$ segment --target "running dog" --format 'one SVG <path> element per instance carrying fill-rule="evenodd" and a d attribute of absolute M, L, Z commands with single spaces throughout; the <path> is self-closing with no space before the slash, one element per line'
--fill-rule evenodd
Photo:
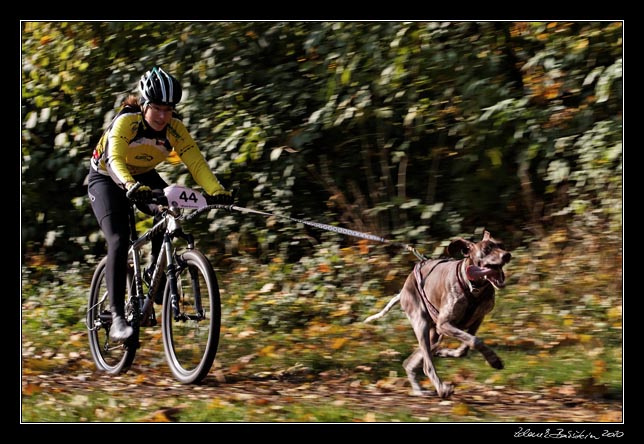
<path fill-rule="evenodd" d="M 432 355 L 447 357 L 464 357 L 470 348 L 478 350 L 494 369 L 503 369 L 503 363 L 497 354 L 475 335 L 485 317 L 494 307 L 496 290 L 505 287 L 505 276 L 503 268 L 511 259 L 511 254 L 505 250 L 500 242 L 492 238 L 489 232 L 485 231 L 482 240 L 476 243 L 460 238 L 453 240 L 446 249 L 447 258 L 422 261 L 418 263 L 408 277 L 401 292 L 391 300 L 382 311 L 365 319 L 365 323 L 381 318 L 398 302 L 409 320 L 420 345 L 403 363 L 412 388 L 412 394 L 418 396 L 428 395 L 421 388 L 416 377 L 416 370 L 421 367 L 436 389 L 439 398 L 448 398 L 454 391 L 452 383 L 443 383 L 438 376 L 432 362 Z M 451 337 L 462 341 L 461 346 L 455 349 L 437 348 L 443 337 Z M 453 259 L 460 252 L 462 259 Z"/>

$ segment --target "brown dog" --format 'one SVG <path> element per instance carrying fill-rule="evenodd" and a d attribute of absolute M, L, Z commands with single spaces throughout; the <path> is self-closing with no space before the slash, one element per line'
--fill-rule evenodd
<path fill-rule="evenodd" d="M 464 259 L 438 259 L 419 262 L 407 279 L 401 292 L 390 301 L 382 311 L 365 319 L 364 323 L 381 318 L 399 301 L 414 330 L 419 346 L 403 363 L 414 395 L 425 395 L 416 378 L 416 371 L 421 365 L 426 376 L 430 379 L 441 398 L 448 398 L 453 392 L 453 384 L 440 382 L 432 362 L 432 355 L 455 357 L 465 356 L 470 348 L 478 350 L 492 367 L 498 369 L 503 368 L 503 363 L 496 353 L 475 335 L 484 318 L 495 305 L 495 290 L 506 286 L 503 266 L 511 260 L 511 254 L 503 249 L 502 245 L 485 231 L 482 241 L 475 243 L 459 238 L 451 242 L 446 250 L 447 255 L 452 257 L 460 251 Z M 456 349 L 439 349 L 438 346 L 443 336 L 456 338 L 463 343 Z"/>

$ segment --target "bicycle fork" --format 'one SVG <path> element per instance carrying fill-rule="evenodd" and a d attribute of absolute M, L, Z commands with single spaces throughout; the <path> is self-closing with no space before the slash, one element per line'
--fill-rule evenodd
<path fill-rule="evenodd" d="M 176 255 L 173 250 L 169 235 L 165 234 L 164 242 L 165 256 L 167 263 L 167 273 L 170 292 L 170 302 L 172 310 L 172 314 L 175 321 L 182 320 L 182 321 L 191 320 L 200 320 L 204 318 L 203 308 L 201 300 L 201 294 L 199 278 L 199 272 L 191 267 L 188 269 L 191 281 L 191 301 L 197 314 L 187 316 L 181 309 L 179 305 L 180 299 L 178 278 L 179 272 L 182 267 L 187 267 L 180 255 Z M 188 241 L 188 250 L 194 249 L 194 242 L 189 234 L 179 231 L 174 233 Z"/>

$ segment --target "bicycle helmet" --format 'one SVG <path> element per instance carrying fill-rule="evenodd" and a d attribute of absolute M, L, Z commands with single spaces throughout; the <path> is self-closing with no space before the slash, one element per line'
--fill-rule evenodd
<path fill-rule="evenodd" d="M 182 97 L 182 89 L 180 84 L 175 78 L 158 67 L 154 67 L 153 69 L 147 72 L 141 78 L 139 85 L 140 94 L 145 102 L 161 105 L 167 105 L 174 106 L 179 103 Z"/>

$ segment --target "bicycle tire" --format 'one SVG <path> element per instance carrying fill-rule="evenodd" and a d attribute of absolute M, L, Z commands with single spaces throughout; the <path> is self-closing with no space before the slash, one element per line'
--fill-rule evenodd
<path fill-rule="evenodd" d="M 216 275 L 210 261 L 198 250 L 189 250 L 177 257 L 175 274 L 177 281 L 179 316 L 175 317 L 173 312 L 169 279 L 166 285 L 164 294 L 161 324 L 164 348 L 167 362 L 174 376 L 180 383 L 187 384 L 198 383 L 208 374 L 215 359 L 219 344 L 221 317 L 220 294 Z M 199 314 L 198 306 L 201 305 L 203 315 Z"/>
<path fill-rule="evenodd" d="M 111 324 L 111 314 L 105 278 L 106 256 L 97 265 L 91 281 L 86 320 L 90 350 L 97 369 L 114 375 L 126 372 L 130 367 L 134 359 L 138 342 L 139 329 L 135 327 L 133 335 L 124 342 L 115 342 L 110 340 L 109 335 Z M 127 277 L 127 289 L 131 292 L 133 276 L 131 269 Z"/>

